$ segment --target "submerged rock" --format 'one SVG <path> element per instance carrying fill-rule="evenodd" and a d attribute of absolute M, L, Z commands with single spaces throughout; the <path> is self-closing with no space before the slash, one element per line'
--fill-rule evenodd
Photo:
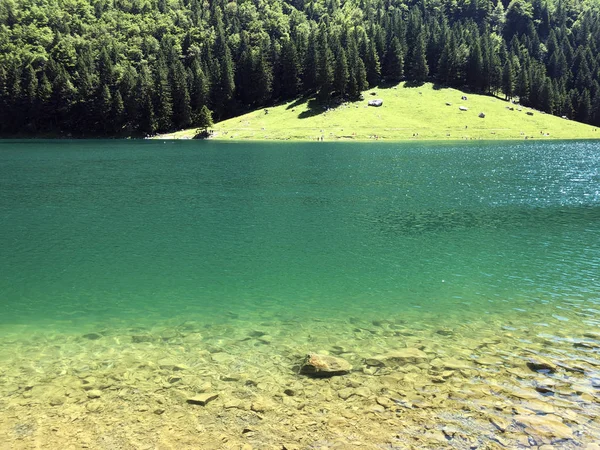
<path fill-rule="evenodd" d="M 341 358 L 327 355 L 313 354 L 308 354 L 300 369 L 300 373 L 306 375 L 316 377 L 329 377 L 337 375 L 342 375 L 346 374 L 352 370 L 352 365 L 347 361 Z"/>
<path fill-rule="evenodd" d="M 131 338 L 132 339 L 132 343 L 145 343 L 152 342 L 154 339 L 152 335 L 146 334 L 141 334 L 137 335 L 132 335 Z"/>
<path fill-rule="evenodd" d="M 559 417 L 551 414 L 545 415 L 518 415 L 514 417 L 515 422 L 525 426 L 525 431 L 529 434 L 536 435 L 542 437 L 554 437 L 562 439 L 569 439 L 573 437 L 573 431 L 568 426 L 563 423 Z"/>
<path fill-rule="evenodd" d="M 211 393 L 200 393 L 202 394 L 198 394 L 193 397 L 187 399 L 187 403 L 196 405 L 205 406 L 211 401 L 217 398 L 219 394 Z"/>
<path fill-rule="evenodd" d="M 99 333 L 92 332 L 84 335 L 82 337 L 89 340 L 97 340 L 103 337 L 103 335 Z"/>
<path fill-rule="evenodd" d="M 557 370 L 557 365 L 548 359 L 537 356 L 535 357 L 530 357 L 528 363 L 527 361 L 527 365 L 532 371 L 541 372 L 539 371 L 552 373 Z"/>
<path fill-rule="evenodd" d="M 102 396 L 102 392 L 100 390 L 96 389 L 92 389 L 87 392 L 87 397 L 91 399 L 96 399 L 101 397 Z"/>

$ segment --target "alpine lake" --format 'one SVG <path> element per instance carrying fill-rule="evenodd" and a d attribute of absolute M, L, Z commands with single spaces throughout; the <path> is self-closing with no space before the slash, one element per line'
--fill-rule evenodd
<path fill-rule="evenodd" d="M 3 448 L 201 449 L 600 449 L 600 141 L 571 141 L 468 143 L 227 143 L 211 141 L 123 140 L 0 140 L 0 438 Z M 316 376 L 300 371 L 308 354 L 347 362 L 352 368 L 334 376 Z"/>

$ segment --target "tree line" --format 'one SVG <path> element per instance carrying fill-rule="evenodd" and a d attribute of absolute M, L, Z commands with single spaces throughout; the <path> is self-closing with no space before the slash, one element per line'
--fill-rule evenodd
<path fill-rule="evenodd" d="M 256 108 L 305 95 L 315 95 L 323 102 L 358 98 L 363 90 L 380 83 L 404 80 L 414 84 L 431 81 L 447 86 L 518 99 L 523 105 L 600 126 L 600 6 L 591 0 L 123 0 L 1 0 L 0 5 L 0 135 L 144 136 L 189 127 L 200 126 Z"/>

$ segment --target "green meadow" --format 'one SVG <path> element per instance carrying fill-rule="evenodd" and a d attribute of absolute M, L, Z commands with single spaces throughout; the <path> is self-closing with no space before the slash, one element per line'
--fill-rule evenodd
<path fill-rule="evenodd" d="M 383 88 L 374 88 L 364 92 L 364 100 L 327 105 L 321 104 L 314 98 L 306 98 L 267 108 L 263 108 L 217 123 L 212 127 L 214 140 L 322 140 L 326 141 L 349 140 L 430 140 L 557 139 L 579 139 L 600 138 L 600 133 L 595 127 L 543 113 L 491 96 L 466 93 L 453 88 L 438 88 L 430 83 L 417 87 L 411 87 L 401 84 Z M 194 137 L 196 128 L 158 136 L 160 138 L 187 139 Z M 383 99 L 383 105 L 379 107 L 368 106 L 368 100 Z M 480 113 L 485 114 L 484 118 L 479 117 Z"/>

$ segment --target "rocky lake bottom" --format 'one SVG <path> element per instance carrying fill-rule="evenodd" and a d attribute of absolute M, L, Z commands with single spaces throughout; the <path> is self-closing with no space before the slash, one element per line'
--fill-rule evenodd
<path fill-rule="evenodd" d="M 273 312 L 227 313 L 218 322 L 199 317 L 174 318 L 134 325 L 117 319 L 59 333 L 26 326 L 2 326 L 0 337 L 0 440 L 13 449 L 46 448 L 139 449 L 212 448 L 217 449 L 483 449 L 526 448 L 597 449 L 600 438 L 600 320 L 587 303 L 574 304 L 564 315 L 550 314 L 541 307 L 536 311 L 484 315 L 466 312 L 442 315 L 420 311 L 397 315 L 349 317 L 300 317 Z M 340 358 L 352 366 L 348 372 L 335 376 L 316 377 L 298 373 L 308 354 Z"/>

